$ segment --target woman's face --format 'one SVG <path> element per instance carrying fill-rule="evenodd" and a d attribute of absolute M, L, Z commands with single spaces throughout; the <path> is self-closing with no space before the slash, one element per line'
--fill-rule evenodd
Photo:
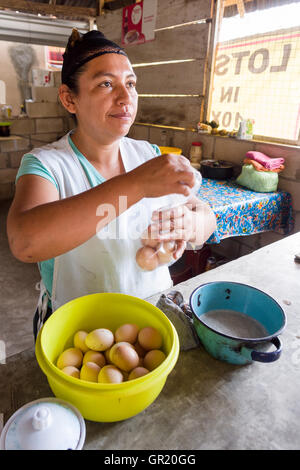
<path fill-rule="evenodd" d="M 126 135 L 135 119 L 137 109 L 138 95 L 136 89 L 136 77 L 129 61 L 126 56 L 114 53 L 108 53 L 93 59 L 87 63 L 84 71 L 79 77 L 79 92 L 73 99 L 79 129 L 102 143 L 110 143 Z"/>

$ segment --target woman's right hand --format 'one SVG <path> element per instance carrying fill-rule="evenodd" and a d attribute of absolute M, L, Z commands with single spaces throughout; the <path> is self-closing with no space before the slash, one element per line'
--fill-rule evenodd
<path fill-rule="evenodd" d="M 135 178 L 141 189 L 144 197 L 158 197 L 170 194 L 177 193 L 189 196 L 192 188 L 196 182 L 193 170 L 188 159 L 181 155 L 169 154 L 165 154 L 150 160 L 131 171 L 129 174 Z"/>

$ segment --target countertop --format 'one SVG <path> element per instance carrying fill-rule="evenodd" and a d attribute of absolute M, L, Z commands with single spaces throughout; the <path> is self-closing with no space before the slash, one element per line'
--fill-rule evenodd
<path fill-rule="evenodd" d="M 235 366 L 212 358 L 202 347 L 180 353 L 177 364 L 170 374 L 162 391 L 152 405 L 133 418 L 118 423 L 99 423 L 86 421 L 87 434 L 84 449 L 127 450 L 190 450 L 213 449 L 299 449 L 300 441 L 300 265 L 294 262 L 294 254 L 300 252 L 300 233 L 296 233 L 243 257 L 202 274 L 176 286 L 187 300 L 194 289 L 202 283 L 217 280 L 239 281 L 257 287 L 269 294 L 282 306 L 287 316 L 287 325 L 281 336 L 283 351 L 278 361 L 267 364 L 255 362 L 246 366 Z M 0 364 L 0 428 L 17 408 L 33 400 L 53 395 L 45 377 L 36 361 L 33 348 L 9 357 Z M 160 294 L 146 300 L 156 305 Z"/>

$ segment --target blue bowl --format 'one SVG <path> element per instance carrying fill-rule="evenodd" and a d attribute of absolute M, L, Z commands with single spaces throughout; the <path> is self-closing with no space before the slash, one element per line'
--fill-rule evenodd
<path fill-rule="evenodd" d="M 195 289 L 190 297 L 190 305 L 193 315 L 193 322 L 197 333 L 205 349 L 215 358 L 229 363 L 241 365 L 250 363 L 254 361 L 265 362 L 272 362 L 279 359 L 282 349 L 281 341 L 278 336 L 286 326 L 286 317 L 284 311 L 274 299 L 259 289 L 244 284 L 233 282 L 217 281 L 204 284 Z M 266 351 L 273 344 L 277 350 Z M 230 321 L 230 326 L 225 324 Z M 240 335 L 240 330 L 245 333 Z"/>

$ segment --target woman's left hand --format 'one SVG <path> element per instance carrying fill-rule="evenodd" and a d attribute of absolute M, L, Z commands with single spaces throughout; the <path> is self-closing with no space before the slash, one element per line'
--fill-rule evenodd
<path fill-rule="evenodd" d="M 187 243 L 193 236 L 194 212 L 184 205 L 182 205 L 177 207 L 160 211 L 155 211 L 152 215 L 151 232 L 151 236 L 162 241 L 167 241 L 172 240 L 176 241 L 176 248 L 173 254 L 173 259 L 178 260 L 182 256 L 186 248 Z"/>
<path fill-rule="evenodd" d="M 178 260 L 182 256 L 186 248 L 187 243 L 191 238 L 193 234 L 192 228 L 193 224 L 194 213 L 184 205 L 162 211 L 157 211 L 152 214 L 152 223 L 150 227 L 151 235 L 152 237 L 162 241 L 167 241 L 172 240 L 176 241 L 176 249 L 173 254 L 173 259 Z"/>
<path fill-rule="evenodd" d="M 182 255 L 186 247 L 186 243 L 190 242 L 201 247 L 209 237 L 216 229 L 216 218 L 213 211 L 208 204 L 200 200 L 193 195 L 186 204 L 169 209 L 159 211 L 155 211 L 152 215 L 152 222 L 150 227 L 151 237 L 162 241 L 175 240 L 177 243 L 176 260 Z"/>
<path fill-rule="evenodd" d="M 186 246 L 186 242 L 194 238 L 195 213 L 186 206 L 182 205 L 174 208 L 168 209 L 161 211 L 156 211 L 152 214 L 151 233 L 152 237 L 162 241 L 169 240 L 183 241 Z"/>

